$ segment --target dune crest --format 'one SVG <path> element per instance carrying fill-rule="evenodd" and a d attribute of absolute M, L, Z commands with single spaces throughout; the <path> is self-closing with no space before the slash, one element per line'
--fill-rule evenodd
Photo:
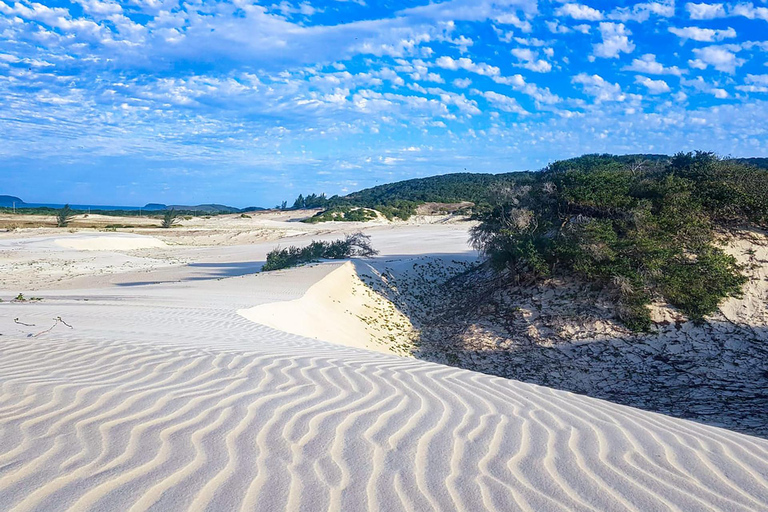
<path fill-rule="evenodd" d="M 249 320 L 284 332 L 358 348 L 362 348 L 390 354 L 408 355 L 411 342 L 413 328 L 407 317 L 385 298 L 369 289 L 361 280 L 353 263 L 348 260 L 309 288 L 300 299 L 264 304 L 247 309 L 238 310 L 238 314 Z"/>

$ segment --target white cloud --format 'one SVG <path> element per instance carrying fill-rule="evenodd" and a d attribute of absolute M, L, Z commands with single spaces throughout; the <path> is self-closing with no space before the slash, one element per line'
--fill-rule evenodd
<path fill-rule="evenodd" d="M 744 64 L 745 60 L 737 57 L 733 51 L 741 48 L 736 45 L 724 45 L 720 46 L 710 46 L 702 48 L 696 48 L 693 51 L 697 59 L 688 62 L 693 68 L 704 69 L 708 66 L 711 66 L 717 70 L 731 74 L 735 73 L 736 68 Z"/>
<path fill-rule="evenodd" d="M 571 29 L 568 27 L 559 23 L 559 21 L 555 20 L 545 21 L 545 25 L 546 25 L 549 31 L 555 34 L 563 34 L 571 32 Z"/>
<path fill-rule="evenodd" d="M 727 16 L 723 4 L 690 3 L 687 3 L 685 8 L 688 12 L 691 19 L 704 20 L 717 18 Z"/>
<path fill-rule="evenodd" d="M 764 7 L 756 7 L 752 2 L 742 2 L 735 4 L 722 4 L 690 3 L 686 4 L 686 9 L 692 19 L 705 20 L 728 17 L 744 17 L 750 19 L 760 19 L 768 21 L 768 8 Z"/>
<path fill-rule="evenodd" d="M 643 22 L 648 20 L 651 14 L 663 17 L 673 17 L 675 13 L 674 1 L 668 2 L 658 2 L 642 3 L 636 4 L 630 8 L 628 7 L 620 7 L 609 13 L 608 18 L 613 20 Z"/>
<path fill-rule="evenodd" d="M 582 85 L 585 93 L 594 97 L 597 102 L 612 101 L 624 101 L 626 97 L 618 83 L 610 83 L 597 74 L 591 75 L 584 73 L 580 73 L 572 78 L 572 83 L 578 84 Z"/>
<path fill-rule="evenodd" d="M 721 29 L 713 29 L 694 27 L 687 27 L 681 28 L 671 27 L 667 30 L 684 40 L 692 39 L 691 40 L 706 42 L 715 42 L 730 38 L 734 38 L 737 36 L 736 32 L 733 28 Z"/>
<path fill-rule="evenodd" d="M 516 48 L 511 50 L 512 55 L 516 57 L 521 63 L 517 65 L 532 71 L 541 73 L 545 73 L 551 71 L 552 67 L 550 63 L 542 59 L 538 59 L 538 52 L 528 48 Z"/>
<path fill-rule="evenodd" d="M 706 81 L 700 76 L 692 80 L 682 80 L 681 85 L 692 88 L 703 93 L 709 94 L 719 99 L 725 99 L 729 97 L 729 95 L 727 91 L 717 85 L 712 84 Z"/>
<path fill-rule="evenodd" d="M 452 84 L 456 87 L 459 88 L 466 88 L 470 85 L 472 84 L 472 80 L 468 78 L 463 78 L 465 79 L 457 79 L 453 80 Z"/>
<path fill-rule="evenodd" d="M 577 20 L 596 21 L 603 19 L 603 13 L 600 11 L 585 5 L 572 3 L 567 3 L 556 10 L 554 15 L 565 17 L 570 17 Z"/>
<path fill-rule="evenodd" d="M 522 20 L 514 13 L 506 13 L 496 17 L 495 20 L 498 23 L 504 25 L 512 25 L 521 30 L 522 32 L 527 33 L 532 31 L 532 27 L 531 23 L 527 20 Z"/>
<path fill-rule="evenodd" d="M 638 75 L 635 79 L 635 83 L 645 86 L 650 94 L 660 94 L 670 92 L 670 88 L 667 83 L 663 80 L 654 80 L 650 78 Z"/>
<path fill-rule="evenodd" d="M 489 65 L 484 63 L 474 63 L 471 59 L 463 57 L 458 59 L 454 59 L 448 56 L 440 56 L 435 62 L 436 65 L 444 69 L 455 70 L 461 69 L 481 75 L 490 77 L 500 75 L 500 70 L 498 67 Z"/>
<path fill-rule="evenodd" d="M 747 83 L 755 84 L 757 85 L 768 86 L 768 74 L 755 75 L 753 74 L 747 74 L 745 79 Z"/>
<path fill-rule="evenodd" d="M 768 21 L 768 8 L 764 7 L 756 7 L 751 3 L 739 3 L 729 9 L 729 16 L 741 16 L 750 19 L 760 19 Z"/>
<path fill-rule="evenodd" d="M 650 74 L 657 74 L 655 75 L 667 74 L 679 76 L 682 72 L 677 66 L 667 67 L 656 61 L 656 56 L 653 54 L 645 54 L 639 59 L 633 59 L 631 65 L 625 67 L 622 69 L 629 71 L 635 71 Z"/>
<path fill-rule="evenodd" d="M 598 57 L 609 58 L 618 58 L 620 53 L 630 53 L 635 50 L 635 46 L 629 39 L 630 32 L 622 23 L 600 22 L 599 27 L 602 36 L 603 42 L 594 45 L 594 55 Z"/>
<path fill-rule="evenodd" d="M 506 112 L 515 113 L 523 115 L 529 114 L 528 112 L 520 106 L 518 102 L 514 98 L 491 91 L 487 91 L 481 94 L 495 107 Z"/>
<path fill-rule="evenodd" d="M 516 74 L 508 77 L 504 76 L 493 77 L 493 80 L 497 83 L 510 86 L 515 90 L 527 95 L 534 99 L 539 104 L 545 104 L 549 105 L 559 103 L 562 99 L 554 94 L 547 88 L 542 88 L 532 83 L 527 82 L 521 74 Z"/>

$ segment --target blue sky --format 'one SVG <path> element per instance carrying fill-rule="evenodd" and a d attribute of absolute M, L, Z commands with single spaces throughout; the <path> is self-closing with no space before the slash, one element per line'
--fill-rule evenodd
<path fill-rule="evenodd" d="M 272 205 L 307 192 L 343 193 L 379 183 L 457 171 L 498 172 L 539 168 L 551 161 L 590 152 L 669 152 L 704 149 L 735 156 L 768 156 L 768 4 L 765 0 L 732 3 L 604 2 L 571 3 L 527 0 L 341 1 L 76 0 L 43 2 L 0 0 L 0 193 L 17 195 L 28 201 L 139 205 L 148 202 L 186 203 L 221 202 L 237 206 Z"/>

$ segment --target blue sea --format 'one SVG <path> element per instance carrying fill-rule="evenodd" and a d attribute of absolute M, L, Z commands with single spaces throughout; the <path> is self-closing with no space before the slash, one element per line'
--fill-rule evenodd
<path fill-rule="evenodd" d="M 100 205 L 84 205 L 70 204 L 70 209 L 81 211 L 141 211 L 159 211 L 163 209 L 159 207 L 148 208 L 144 207 L 130 206 Z M 17 204 L 16 208 L 41 208 L 45 207 L 55 209 L 59 209 L 65 206 L 61 204 L 25 203 L 21 204 Z"/>

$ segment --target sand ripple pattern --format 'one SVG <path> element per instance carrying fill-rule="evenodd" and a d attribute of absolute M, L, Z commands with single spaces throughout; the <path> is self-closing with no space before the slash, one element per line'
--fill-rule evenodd
<path fill-rule="evenodd" d="M 443 366 L 360 351 L 304 350 L 294 353 L 190 348 L 75 338 L 3 338 L 0 345 L 0 510 L 101 510 L 369 510 L 692 511 L 699 510 L 768 511 L 768 441 L 550 389 Z"/>

